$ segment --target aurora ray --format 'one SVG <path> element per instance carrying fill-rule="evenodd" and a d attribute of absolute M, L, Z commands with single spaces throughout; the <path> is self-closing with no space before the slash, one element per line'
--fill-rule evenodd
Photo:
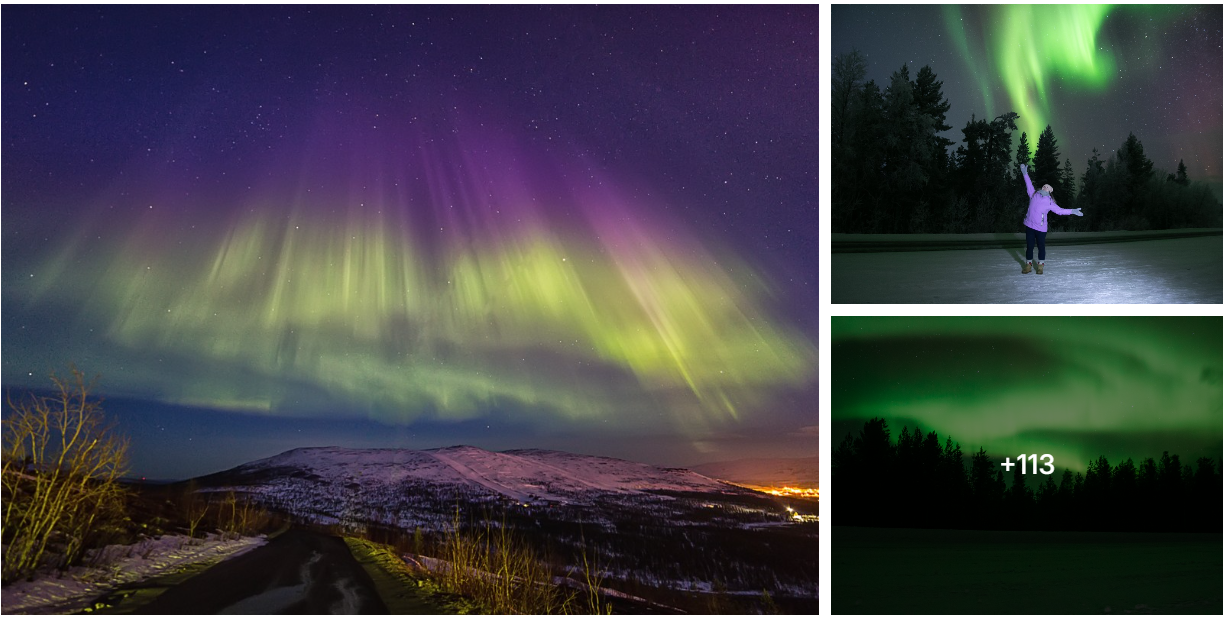
<path fill-rule="evenodd" d="M 948 31 L 957 43 L 964 60 L 971 65 L 985 100 L 988 118 L 1002 111 L 994 108 L 989 93 L 994 81 L 987 76 L 997 75 L 1008 95 L 1010 110 L 1020 114 L 1019 126 L 1030 135 L 1038 135 L 1052 118 L 1051 99 L 1056 81 L 1087 91 L 1102 91 L 1117 73 L 1112 53 L 1099 45 L 1098 37 L 1101 26 L 1111 9 L 1111 5 L 1001 5 L 988 9 L 994 13 L 987 16 L 980 40 L 973 42 L 981 46 L 982 56 L 975 54 L 964 30 L 963 16 L 958 6 L 945 4 L 944 15 Z M 987 70 L 975 67 L 981 61 L 990 65 Z"/>
<path fill-rule="evenodd" d="M 495 449 L 535 447 L 594 453 L 672 466 L 756 456 L 811 456 L 816 419 L 818 79 L 816 7 L 491 7 L 406 5 L 273 7 L 4 5 L 1 24 L 3 277 L 3 382 L 12 393 L 47 387 L 47 374 L 73 363 L 92 376 L 143 460 L 133 466 L 151 477 L 203 474 L 303 445 L 427 448 L 460 443 Z"/>
<path fill-rule="evenodd" d="M 1026 133 L 1031 150 L 1047 124 L 1056 137 L 1061 160 L 1070 159 L 1078 183 L 1095 149 L 1102 160 L 1134 133 L 1157 168 L 1172 174 L 1184 162 L 1190 180 L 1206 182 L 1218 198 L 1221 190 L 1221 108 L 1220 7 L 1212 5 L 835 5 L 832 11 L 832 52 L 834 59 L 857 50 L 866 56 L 866 79 L 884 89 L 903 64 L 913 80 L 923 66 L 929 66 L 950 105 L 945 121 L 951 128 L 942 135 L 953 142 L 952 151 L 963 142 L 962 130 L 972 118 L 990 120 L 1009 111 L 1019 114 L 1010 150 L 1014 155 L 1020 132 Z"/>
<path fill-rule="evenodd" d="M 28 283 L 37 302 L 80 308 L 73 332 L 101 331 L 109 345 L 130 353 L 200 360 L 241 368 L 248 380 L 188 382 L 167 388 L 163 373 L 120 379 L 113 388 L 137 392 L 158 388 L 164 401 L 252 410 L 285 410 L 295 384 L 312 384 L 333 399 L 365 402 L 377 418 L 400 423 L 430 412 L 457 420 L 507 401 L 538 406 L 572 418 L 606 416 L 619 408 L 615 385 L 637 383 L 643 398 L 640 407 L 669 409 L 678 427 L 694 429 L 768 402 L 770 390 L 800 386 L 814 374 L 815 350 L 804 337 L 768 317 L 768 288 L 751 268 L 731 255 L 716 255 L 682 232 L 663 237 L 630 197 L 616 197 L 615 181 L 606 178 L 598 195 L 572 191 L 569 204 L 549 203 L 526 188 L 554 184 L 565 175 L 548 165 L 512 167 L 505 162 L 524 159 L 487 143 L 477 152 L 457 141 L 439 149 L 440 135 L 432 148 L 396 161 L 399 170 L 426 170 L 421 176 L 331 173 L 338 187 L 362 187 L 384 197 L 369 202 L 309 194 L 302 186 L 288 204 L 273 193 L 245 199 L 224 221 L 151 207 L 107 223 L 114 232 L 101 240 L 89 238 L 93 225 L 82 228 Z M 309 179 L 329 176 L 324 161 L 306 161 Z M 619 423 L 634 423 L 633 415 L 621 414 Z M 82 354 L 110 355 L 95 347 Z"/>

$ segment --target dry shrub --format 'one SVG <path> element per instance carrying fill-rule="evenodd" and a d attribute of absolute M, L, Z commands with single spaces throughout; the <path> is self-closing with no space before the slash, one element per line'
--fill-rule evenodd
<path fill-rule="evenodd" d="M 611 611 L 603 602 L 599 587 L 599 570 L 583 551 L 584 573 L 588 591 L 581 600 L 577 591 L 553 585 L 553 575 L 536 551 L 522 539 L 512 533 L 503 521 L 496 527 L 486 518 L 482 528 L 471 528 L 465 531 L 457 509 L 452 525 L 443 538 L 440 550 L 441 559 L 446 562 L 440 573 L 441 585 L 445 590 L 474 599 L 489 614 L 601 614 Z"/>
<path fill-rule="evenodd" d="M 30 393 L 16 400 L 6 397 L 11 412 L 3 421 L 2 481 L 3 485 L 3 515 L 2 534 L 4 542 L 2 577 L 4 583 L 30 575 L 47 559 L 54 556 L 60 568 L 79 561 L 94 531 L 123 516 L 126 496 L 117 479 L 126 471 L 128 443 L 105 417 L 100 400 L 88 397 L 94 383 L 86 381 L 83 373 L 72 366 L 68 379 L 51 374 L 56 393 L 47 397 Z"/>

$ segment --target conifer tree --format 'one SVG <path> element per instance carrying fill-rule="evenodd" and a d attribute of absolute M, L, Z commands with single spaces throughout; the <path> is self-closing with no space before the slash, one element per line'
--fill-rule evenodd
<path fill-rule="evenodd" d="M 1061 200 L 1064 196 L 1061 179 L 1062 175 L 1056 138 L 1053 133 L 1051 126 L 1048 125 L 1039 137 L 1030 176 L 1035 188 L 1039 188 L 1044 184 L 1050 184 L 1054 190 L 1054 197 L 1056 201 Z"/>
<path fill-rule="evenodd" d="M 1020 167 L 1022 165 L 1029 165 L 1031 162 L 1031 153 L 1030 146 L 1027 139 L 1027 133 L 1022 131 L 1016 153 L 1014 174 L 1017 179 L 1023 179 Z"/>
<path fill-rule="evenodd" d="M 1179 164 L 1177 170 L 1177 175 L 1174 182 L 1184 186 L 1189 184 L 1186 167 L 1185 168 L 1184 160 L 1179 160 Z"/>
<path fill-rule="evenodd" d="M 1056 202 L 1064 208 L 1075 208 L 1077 200 L 1074 171 L 1070 159 L 1066 158 L 1061 172 L 1060 183 L 1062 189 L 1062 195 L 1056 198 Z M 1066 221 L 1063 223 L 1078 224 L 1078 221 Z"/>
<path fill-rule="evenodd" d="M 1064 163 L 1061 181 L 1065 195 L 1064 200 L 1059 202 L 1069 208 L 1075 196 L 1075 178 L 1072 163 L 1068 157 Z"/>
<path fill-rule="evenodd" d="M 920 113 L 931 117 L 933 121 L 934 140 L 934 162 L 941 173 L 948 165 L 947 149 L 953 144 L 951 140 L 938 134 L 951 129 L 946 123 L 946 115 L 950 107 L 949 101 L 942 95 L 942 81 L 936 81 L 936 75 L 929 66 L 924 66 L 920 70 L 913 84 L 913 100 Z"/>
<path fill-rule="evenodd" d="M 1131 132 L 1127 139 L 1118 151 L 1119 162 L 1123 164 L 1129 176 L 1130 184 L 1134 187 L 1146 182 L 1151 176 L 1153 172 L 1153 162 L 1145 156 L 1142 142 Z"/>

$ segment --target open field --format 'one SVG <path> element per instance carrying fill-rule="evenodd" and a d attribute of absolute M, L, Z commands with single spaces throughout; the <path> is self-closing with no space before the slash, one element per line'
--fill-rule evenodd
<path fill-rule="evenodd" d="M 1046 274 L 1020 274 L 1025 249 L 1022 235 L 875 235 L 878 239 L 864 239 L 869 235 L 833 235 L 831 301 L 838 303 L 1219 303 L 1224 299 L 1222 250 L 1224 246 L 1221 235 L 1118 241 L 1128 237 L 1103 232 L 1098 239 L 1087 234 L 1051 233 L 1047 239 Z"/>
<path fill-rule="evenodd" d="M 1221 534 L 982 531 L 837 527 L 832 529 L 832 611 L 836 614 L 1076 614 L 1089 613 L 1220 614 L 1224 609 L 1220 584 L 1223 578 Z"/>

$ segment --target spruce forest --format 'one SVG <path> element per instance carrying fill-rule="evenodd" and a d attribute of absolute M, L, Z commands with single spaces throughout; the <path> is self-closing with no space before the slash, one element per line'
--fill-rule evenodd
<path fill-rule="evenodd" d="M 1221 226 L 1221 204 L 1208 185 L 1188 178 L 1183 161 L 1173 170 L 1160 170 L 1145 154 L 1140 137 L 1131 132 L 1112 154 L 1094 151 L 1088 161 L 1074 162 L 1060 153 L 1055 129 L 1048 124 L 1038 137 L 1017 131 L 1015 111 L 989 118 L 973 116 L 960 131 L 963 137 L 958 145 L 944 135 L 950 102 L 942 95 L 942 83 L 927 65 L 912 78 L 903 64 L 883 86 L 866 79 L 866 59 L 858 50 L 833 58 L 831 96 L 832 188 L 832 227 L 836 233 L 981 233 L 1020 232 L 1028 203 L 1019 166 L 1026 163 L 1034 185 L 1051 184 L 1056 201 L 1064 208 L 1082 208 L 1085 216 L 1052 219 L 1050 231 L 1154 230 Z"/>
<path fill-rule="evenodd" d="M 950 436 L 941 444 L 938 434 L 905 427 L 894 444 L 886 420 L 874 418 L 866 422 L 858 436 L 848 435 L 833 452 L 833 479 L 837 480 L 837 525 L 850 526 L 1009 530 L 1217 532 L 1221 521 L 1221 472 L 1211 458 L 1199 457 L 1192 466 L 1166 451 L 1157 458 L 1127 459 L 1111 464 L 1104 455 L 1088 463 L 1086 473 L 1075 472 L 1057 463 L 1052 475 L 1022 474 L 1020 466 L 1011 466 L 1010 485 L 1006 483 L 1003 467 L 982 448 L 968 457 Z"/>

